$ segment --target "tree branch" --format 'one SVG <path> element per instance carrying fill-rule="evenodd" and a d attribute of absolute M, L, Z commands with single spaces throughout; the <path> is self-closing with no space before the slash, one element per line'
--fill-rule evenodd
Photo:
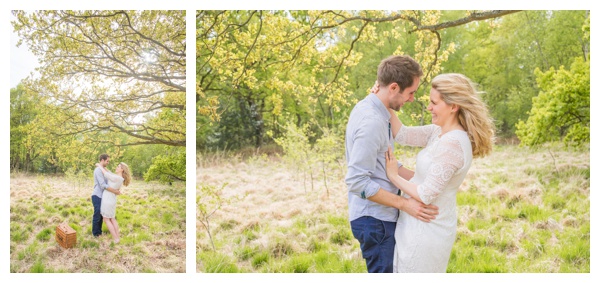
<path fill-rule="evenodd" d="M 519 10 L 492 10 L 494 11 L 477 12 L 473 13 L 466 17 L 457 20 L 445 22 L 433 25 L 421 25 L 419 21 L 414 18 L 408 19 L 415 24 L 416 28 L 408 33 L 412 33 L 416 31 L 424 30 L 437 31 L 448 28 L 463 25 L 470 22 L 478 21 L 505 16 L 506 15 L 514 13 L 519 12 Z"/>

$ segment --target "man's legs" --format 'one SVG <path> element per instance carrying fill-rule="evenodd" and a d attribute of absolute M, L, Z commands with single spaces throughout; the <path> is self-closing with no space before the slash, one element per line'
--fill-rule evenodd
<path fill-rule="evenodd" d="M 97 196 L 92 196 L 92 201 L 94 209 L 93 219 L 92 224 L 92 233 L 94 237 L 100 236 L 102 233 L 102 217 L 100 212 L 101 206 L 101 198 Z"/>
<path fill-rule="evenodd" d="M 355 238 L 359 241 L 363 257 L 366 261 L 367 267 L 369 273 L 391 273 L 393 270 L 393 262 L 395 243 L 394 233 L 395 233 L 396 222 L 392 222 L 382 221 L 372 217 L 364 216 L 350 222 L 351 223 L 352 232 Z"/>

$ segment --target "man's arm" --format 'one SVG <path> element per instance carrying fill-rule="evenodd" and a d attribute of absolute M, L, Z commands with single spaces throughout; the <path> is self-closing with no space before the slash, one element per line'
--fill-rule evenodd
<path fill-rule="evenodd" d="M 121 194 L 120 190 L 115 189 L 108 187 L 104 190 L 106 190 L 115 194 L 115 195 L 119 195 Z"/>
<path fill-rule="evenodd" d="M 104 176 L 101 169 L 99 168 L 98 168 L 94 170 L 94 179 L 96 183 L 100 186 L 100 188 L 104 190 L 105 189 L 109 186 L 108 185 L 105 181 L 104 183 Z"/>
<path fill-rule="evenodd" d="M 364 118 L 357 126 L 356 130 L 351 136 L 353 144 L 348 155 L 348 172 L 345 180 L 348 187 L 349 192 L 363 199 L 367 199 L 377 193 L 380 188 L 379 184 L 372 181 L 370 177 L 375 170 L 377 162 L 377 155 L 379 146 L 382 141 L 382 136 L 378 129 L 381 129 L 381 122 L 370 118 Z"/>

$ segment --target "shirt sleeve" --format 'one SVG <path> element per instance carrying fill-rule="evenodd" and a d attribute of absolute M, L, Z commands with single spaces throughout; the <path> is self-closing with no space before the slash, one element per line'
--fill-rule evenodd
<path fill-rule="evenodd" d="M 428 172 L 423 183 L 417 186 L 417 192 L 421 200 L 426 204 L 432 203 L 446 187 L 449 182 L 456 172 L 464 166 L 464 153 L 460 144 L 459 140 L 451 138 L 446 138 L 444 137 L 432 154 L 433 161 L 429 168 Z"/>
<path fill-rule="evenodd" d="M 414 146 L 425 147 L 431 137 L 439 128 L 439 126 L 432 124 L 431 125 L 421 126 L 408 126 L 402 125 L 399 130 L 395 137 L 396 142 L 402 145 Z"/>
<path fill-rule="evenodd" d="M 105 177 L 109 180 L 113 182 L 119 182 L 122 177 L 109 171 L 107 172 L 101 171 L 103 172 Z"/>
<path fill-rule="evenodd" d="M 378 130 L 381 129 L 381 122 L 375 119 L 365 118 L 358 126 L 353 138 L 353 145 L 351 151 L 348 156 L 348 170 L 345 182 L 348 186 L 349 192 L 363 199 L 366 199 L 376 194 L 380 190 L 380 185 L 370 179 L 371 174 L 372 175 L 376 168 L 378 150 L 384 138 Z"/>
<path fill-rule="evenodd" d="M 103 190 L 104 190 L 109 187 L 108 186 L 107 182 L 105 182 L 105 179 L 102 171 L 100 168 L 96 168 L 94 172 L 94 178 L 96 183 L 99 184 L 100 188 Z"/>

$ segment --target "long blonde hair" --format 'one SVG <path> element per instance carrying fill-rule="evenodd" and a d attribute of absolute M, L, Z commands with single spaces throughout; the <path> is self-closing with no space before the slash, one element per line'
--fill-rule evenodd
<path fill-rule="evenodd" d="M 131 178 L 131 173 L 129 168 L 128 165 L 122 162 L 119 163 L 119 164 L 122 168 L 123 169 L 122 176 L 124 178 L 123 185 L 127 186 L 130 184 Z"/>
<path fill-rule="evenodd" d="M 472 145 L 473 157 L 483 157 L 491 152 L 494 141 L 494 125 L 486 105 L 480 98 L 474 83 L 464 75 L 455 73 L 437 75 L 432 81 L 432 87 L 441 93 L 441 98 L 446 104 L 459 106 L 457 118 L 460 125 L 464 128 L 468 135 Z"/>

